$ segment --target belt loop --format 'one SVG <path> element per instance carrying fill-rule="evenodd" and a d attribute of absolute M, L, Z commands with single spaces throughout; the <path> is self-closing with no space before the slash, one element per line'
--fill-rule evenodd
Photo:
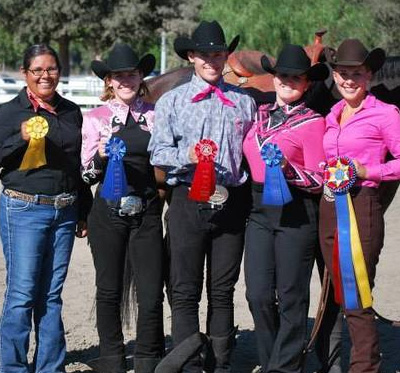
<path fill-rule="evenodd" d="M 36 204 L 40 204 L 40 199 L 39 195 L 35 194 L 34 196 L 34 200 L 33 203 Z"/>

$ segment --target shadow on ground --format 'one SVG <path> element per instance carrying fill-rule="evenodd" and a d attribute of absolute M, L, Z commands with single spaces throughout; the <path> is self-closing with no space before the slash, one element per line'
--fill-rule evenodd
<path fill-rule="evenodd" d="M 382 356 L 382 373 L 394 373 L 400 371 L 400 356 L 399 352 L 400 340 L 400 329 L 378 321 L 378 327 L 380 338 L 380 345 Z M 255 334 L 253 330 L 239 330 L 237 337 L 237 344 L 232 357 L 233 373 L 251 373 L 253 369 L 257 366 L 257 351 Z M 77 365 L 76 373 L 87 373 L 92 371 L 88 368 L 82 371 L 82 365 L 87 363 L 91 359 L 97 357 L 99 352 L 98 346 L 94 346 L 87 349 L 71 351 L 68 352 L 66 362 L 69 367 Z M 342 356 L 343 372 L 347 372 L 349 360 L 350 344 L 347 327 L 345 327 L 343 335 L 343 345 Z M 317 371 L 319 367 L 319 363 L 314 351 L 312 351 L 306 355 L 306 366 L 304 372 L 309 373 Z M 126 349 L 128 356 L 128 367 L 130 371 L 133 369 L 133 362 L 132 353 L 134 349 L 134 341 L 127 343 Z M 167 349 L 171 349 L 171 338 L 167 335 L 166 342 Z M 314 319 L 309 319 L 309 331 L 312 328 Z"/>

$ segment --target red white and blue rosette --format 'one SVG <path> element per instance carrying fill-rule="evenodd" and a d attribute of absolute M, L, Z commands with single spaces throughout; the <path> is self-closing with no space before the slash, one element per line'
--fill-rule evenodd
<path fill-rule="evenodd" d="M 336 157 L 329 160 L 325 166 L 324 175 L 324 184 L 335 194 L 335 202 L 337 221 L 337 234 L 335 234 L 333 253 L 333 279 L 335 291 L 335 300 L 340 304 L 344 304 L 346 309 L 355 309 L 372 307 L 372 297 L 364 258 L 354 210 L 350 194 L 349 192 L 356 181 L 357 177 L 356 167 L 352 161 L 347 157 Z"/>
<path fill-rule="evenodd" d="M 281 164 L 284 158 L 282 151 L 279 149 L 278 145 L 271 143 L 265 143 L 261 149 L 261 157 L 266 165 L 263 193 L 263 204 L 281 206 L 293 200 L 285 178 L 282 171 Z"/>
<path fill-rule="evenodd" d="M 210 197 L 214 194 L 216 187 L 216 181 L 214 160 L 217 154 L 218 147 L 214 141 L 210 139 L 202 139 L 195 145 L 195 153 L 198 159 L 190 190 L 188 196 L 189 198 L 198 202 L 208 202 Z"/>
<path fill-rule="evenodd" d="M 117 137 L 111 137 L 106 144 L 105 148 L 105 152 L 109 159 L 103 184 L 100 194 L 104 198 L 113 201 L 118 201 L 119 199 L 127 194 L 127 183 L 125 171 L 123 163 L 123 158 L 126 153 L 126 147 L 124 141 Z"/>

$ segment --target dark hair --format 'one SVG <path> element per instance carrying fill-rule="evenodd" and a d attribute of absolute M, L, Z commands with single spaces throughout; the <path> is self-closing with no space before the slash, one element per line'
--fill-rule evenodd
<path fill-rule="evenodd" d="M 28 70 L 30 66 L 32 61 L 35 57 L 48 54 L 54 57 L 58 69 L 61 71 L 61 66 L 57 52 L 51 47 L 45 44 L 36 44 L 27 48 L 24 53 L 23 58 L 23 66 L 22 66 L 24 70 Z"/>

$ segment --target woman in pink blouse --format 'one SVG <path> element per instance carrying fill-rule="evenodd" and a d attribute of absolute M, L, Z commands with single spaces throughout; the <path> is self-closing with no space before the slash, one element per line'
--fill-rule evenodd
<path fill-rule="evenodd" d="M 259 108 L 256 121 L 244 140 L 244 153 L 249 164 L 253 183 L 253 204 L 246 232 L 245 255 L 245 277 L 247 289 L 246 295 L 254 321 L 260 362 L 263 372 L 302 372 L 303 356 L 307 334 L 307 321 L 309 298 L 309 285 L 318 239 L 318 203 L 323 183 L 321 170 L 319 166 L 324 159 L 322 140 L 325 129 L 325 122 L 322 116 L 305 106 L 303 98 L 312 81 L 322 80 L 328 77 L 329 73 L 327 66 L 320 64 L 312 66 L 310 60 L 302 48 L 296 45 L 286 45 L 279 56 L 276 64 L 273 68 L 266 57 L 261 58 L 263 68 L 274 75 L 274 84 L 276 91 L 276 103 L 263 105 Z M 282 206 L 264 205 L 262 201 L 265 172 L 270 172 L 260 154 L 262 147 L 269 142 L 278 145 L 285 159 L 281 163 L 293 200 Z"/>
<path fill-rule="evenodd" d="M 100 346 L 100 357 L 92 360 L 88 363 L 95 371 L 105 373 L 121 373 L 127 371 L 121 315 L 121 305 L 124 294 L 128 294 L 124 279 L 133 277 L 137 303 L 137 320 L 134 359 L 135 373 L 152 373 L 164 353 L 163 314 L 163 250 L 161 214 L 162 204 L 158 193 L 154 167 L 150 165 L 147 148 L 154 121 L 154 106 L 142 101 L 141 96 L 146 88 L 142 79 L 154 69 L 155 61 L 154 55 L 148 54 L 140 59 L 128 44 L 116 44 L 105 61 L 92 61 L 92 68 L 96 75 L 104 80 L 104 93 L 102 97 L 106 104 L 90 111 L 84 116 L 82 132 L 82 178 L 91 185 L 98 184 L 91 212 L 88 221 L 88 237 L 92 252 L 96 274 L 96 315 Z M 121 144 L 122 139 L 125 149 L 118 155 L 122 157 L 122 167 L 126 176 L 126 192 L 116 198 L 105 192 L 107 185 L 117 185 L 117 179 L 121 172 L 109 173 L 108 166 L 112 163 L 116 163 L 106 145 L 110 141 Z"/>
<path fill-rule="evenodd" d="M 383 65 L 385 58 L 384 50 L 378 48 L 369 52 L 358 39 L 345 39 L 336 51 L 327 54 L 327 59 L 333 67 L 333 77 L 337 88 L 343 99 L 334 106 L 326 119 L 326 131 L 323 142 L 324 151 L 327 159 L 339 156 L 347 156 L 355 163 L 357 178 L 355 185 L 350 191 L 355 212 L 370 288 L 374 285 L 376 267 L 383 244 L 384 228 L 383 214 L 378 194 L 378 187 L 381 181 L 400 179 L 400 119 L 399 110 L 394 106 L 382 102 L 368 92 L 368 86 L 374 73 Z M 380 372 L 380 357 L 378 343 L 378 336 L 374 319 L 374 313 L 371 307 L 352 309 L 344 309 L 352 343 L 349 373 Z M 320 238 L 324 259 L 333 279 L 334 277 L 332 258 L 336 225 L 336 214 L 332 196 L 326 188 L 320 207 Z M 393 156 L 393 160 L 385 161 L 388 151 Z"/>

